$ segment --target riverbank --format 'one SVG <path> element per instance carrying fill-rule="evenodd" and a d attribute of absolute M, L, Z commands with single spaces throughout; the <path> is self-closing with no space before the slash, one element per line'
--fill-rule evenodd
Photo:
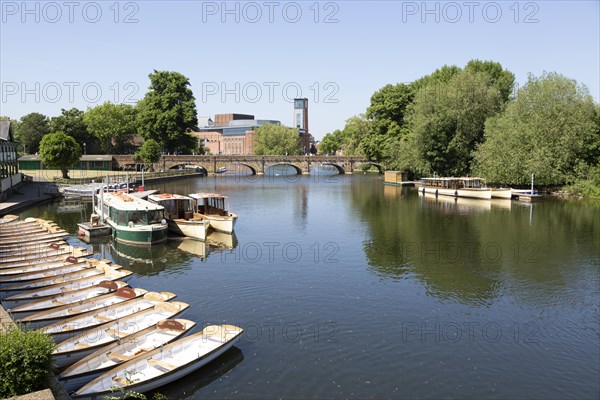
<path fill-rule="evenodd" d="M 6 201 L 0 203 L 0 216 L 8 214 L 20 212 L 35 205 L 51 201 L 61 196 L 56 190 L 56 187 L 54 186 L 39 182 L 22 182 L 13 192 Z"/>

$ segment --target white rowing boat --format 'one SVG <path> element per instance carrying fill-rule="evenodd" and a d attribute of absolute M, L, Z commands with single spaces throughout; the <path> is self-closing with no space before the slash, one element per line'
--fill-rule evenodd
<path fill-rule="evenodd" d="M 103 275 L 109 272 L 123 268 L 119 265 L 110 265 L 99 263 L 99 264 L 80 270 L 63 274 L 61 275 L 48 277 L 16 283 L 4 286 L 0 286 L 0 296 L 6 296 L 16 292 L 29 291 L 34 289 L 47 287 L 58 284 L 65 284 L 78 279 L 99 275 Z"/>
<path fill-rule="evenodd" d="M 35 280 L 37 279 L 48 278 L 66 274 L 72 272 L 80 271 L 85 269 L 94 267 L 95 266 L 83 260 L 82 261 L 73 263 L 66 263 L 59 267 L 38 271 L 23 272 L 18 274 L 6 274 L 0 275 L 0 286 L 13 284 Z"/>
<path fill-rule="evenodd" d="M 8 214 L 10 215 L 6 215 L 0 218 L 0 225 L 8 225 L 16 222 L 21 218 L 17 215 L 12 215 Z"/>
<path fill-rule="evenodd" d="M 17 245 L 11 245 L 7 247 L 0 247 L 0 253 L 4 254 L 19 253 L 23 251 L 40 250 L 47 248 L 51 244 L 53 243 L 57 245 L 64 245 L 68 244 L 63 239 L 59 238 L 57 239 L 50 239 L 49 238 L 50 242 L 33 242 L 25 243 Z"/>
<path fill-rule="evenodd" d="M 62 283 L 13 295 L 4 299 L 3 302 L 6 307 L 11 308 L 29 302 L 49 297 L 53 297 L 61 294 L 96 285 L 105 280 L 127 280 L 133 273 L 127 270 L 114 270 L 108 271 L 105 274 L 82 278 L 66 283 Z"/>
<path fill-rule="evenodd" d="M 116 281 L 104 280 L 96 285 L 68 292 L 39 300 L 26 303 L 8 310 L 15 319 L 19 319 L 29 315 L 63 306 L 68 306 L 107 294 L 129 285 L 121 281 Z"/>
<path fill-rule="evenodd" d="M 101 262 L 107 264 L 111 264 L 112 260 L 105 259 L 97 260 L 99 259 L 81 257 L 79 258 L 71 256 L 67 256 L 65 260 L 34 264 L 18 267 L 0 269 L 0 279 L 28 273 L 34 273 L 42 271 L 52 271 L 72 264 L 87 263 L 91 265 L 95 265 Z"/>
<path fill-rule="evenodd" d="M 18 320 L 20 323 L 25 324 L 28 329 L 38 329 L 44 326 L 55 323 L 61 320 L 78 316 L 85 313 L 107 307 L 116 304 L 120 304 L 143 296 L 149 292 L 140 288 L 121 288 L 114 292 L 82 301 L 75 304 L 69 304 L 33 314 Z"/>
<path fill-rule="evenodd" d="M 53 243 L 52 244 L 38 248 L 26 250 L 17 253 L 7 254 L 0 254 L 0 264 L 4 265 L 16 262 L 40 259 L 65 254 L 75 255 L 75 251 L 86 251 L 85 247 L 76 247 L 69 245 L 60 245 Z"/>
<path fill-rule="evenodd" d="M 53 352 L 53 361 L 55 365 L 60 368 L 67 366 L 96 351 L 104 346 L 118 341 L 122 341 L 128 336 L 155 324 L 162 320 L 174 317 L 187 309 L 190 304 L 179 302 L 162 302 L 149 309 L 137 313 L 105 325 L 85 331 L 74 337 L 57 344 Z"/>
<path fill-rule="evenodd" d="M 152 308 L 157 304 L 167 301 L 175 297 L 175 294 L 167 292 L 148 292 L 141 297 L 126 302 L 114 304 L 106 307 L 81 314 L 74 317 L 65 319 L 45 327 L 39 331 L 51 335 L 56 342 L 61 342 L 80 333 L 108 323 L 111 323 L 120 319 L 141 311 Z"/>
<path fill-rule="evenodd" d="M 169 319 L 160 321 L 154 325 L 104 347 L 82 359 L 69 367 L 58 376 L 66 391 L 70 393 L 99 376 L 103 373 L 126 361 L 185 336 L 197 324 L 193 321 L 182 319 Z"/>
<path fill-rule="evenodd" d="M 1 246 L 13 245 L 15 244 L 33 242 L 37 242 L 41 240 L 56 238 L 60 238 L 63 237 L 68 236 L 68 232 L 64 231 L 59 232 L 45 233 L 38 235 L 31 235 L 16 239 L 11 239 L 3 240 Z M 17 236 L 19 235 L 14 235 Z"/>
<path fill-rule="evenodd" d="M 14 268 L 19 267 L 30 266 L 34 265 L 59 261 L 65 261 L 68 257 L 72 256 L 77 258 L 90 256 L 94 253 L 86 251 L 85 248 L 80 248 L 73 251 L 54 255 L 48 255 L 40 258 L 20 260 L 21 261 L 13 261 L 8 263 L 0 264 L 0 269 Z"/>
<path fill-rule="evenodd" d="M 72 399 L 100 399 L 104 396 L 111 394 L 114 387 L 129 391 L 144 393 L 150 391 L 181 378 L 200 368 L 218 357 L 234 345 L 241 336 L 243 329 L 230 325 L 213 325 L 207 327 L 201 332 L 176 341 L 151 351 L 124 363 L 101 375 L 75 392 Z"/>

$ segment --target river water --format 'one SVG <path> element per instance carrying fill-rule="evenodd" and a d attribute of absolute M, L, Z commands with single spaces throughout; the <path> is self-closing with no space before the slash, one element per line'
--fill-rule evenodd
<path fill-rule="evenodd" d="M 174 399 L 229 398 L 252 399 L 275 398 L 462 398 L 597 399 L 600 394 L 600 203 L 547 200 L 534 204 L 505 201 L 469 201 L 419 196 L 415 190 L 384 186 L 381 176 L 370 174 L 350 176 L 220 176 L 154 185 L 163 192 L 186 193 L 205 191 L 221 192 L 230 196 L 231 209 L 239 215 L 235 236 L 213 235 L 208 243 L 176 240 L 149 249 L 103 244 L 93 245 L 94 251 L 135 272 L 131 286 L 177 293 L 177 299 L 192 305 L 184 317 L 198 322 L 197 331 L 207 324 L 228 323 L 246 328 L 238 346 L 216 361 L 184 379 L 158 390 Z M 91 204 L 67 201 L 37 207 L 22 214 L 54 220 L 75 234 L 77 221 L 89 217 Z"/>

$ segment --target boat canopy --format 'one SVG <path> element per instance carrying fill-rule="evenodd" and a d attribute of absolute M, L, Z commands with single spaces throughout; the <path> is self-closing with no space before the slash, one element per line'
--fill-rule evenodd
<path fill-rule="evenodd" d="M 197 200 L 197 207 L 198 213 L 206 215 L 223 215 L 227 214 L 229 207 L 228 201 L 228 197 L 224 195 L 220 194 L 212 193 L 197 193 L 195 194 L 190 194 L 190 198 L 191 197 Z"/>
<path fill-rule="evenodd" d="M 422 178 L 422 184 L 427 187 L 431 187 L 451 189 L 472 188 L 485 188 L 485 179 L 477 177 L 439 177 L 437 178 Z"/>

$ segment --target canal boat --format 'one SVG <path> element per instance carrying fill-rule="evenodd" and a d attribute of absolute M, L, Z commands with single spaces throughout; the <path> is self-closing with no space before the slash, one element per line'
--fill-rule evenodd
<path fill-rule="evenodd" d="M 126 361 L 185 336 L 195 327 L 196 323 L 185 319 L 168 319 L 160 321 L 156 324 L 129 336 L 127 340 L 114 342 L 85 357 L 69 367 L 58 376 L 67 393 L 73 392 L 105 372 Z"/>
<path fill-rule="evenodd" d="M 206 218 L 210 223 L 212 229 L 226 233 L 231 234 L 237 221 L 238 216 L 229 210 L 229 204 L 228 197 L 222 194 L 210 193 L 196 193 L 188 195 L 196 200 L 196 212 Z"/>
<path fill-rule="evenodd" d="M 133 314 L 153 307 L 157 304 L 170 300 L 175 297 L 175 294 L 166 292 L 161 293 L 153 292 L 148 292 L 140 298 L 133 298 L 129 301 L 111 305 L 56 322 L 41 329 L 41 332 L 49 335 L 58 343 L 85 331 L 107 323 L 110 323 Z"/>
<path fill-rule="evenodd" d="M 207 364 L 221 355 L 233 346 L 241 336 L 243 329 L 232 325 L 212 325 L 206 327 L 203 331 L 160 347 L 121 364 L 98 377 L 75 392 L 72 399 L 100 399 L 104 396 L 111 394 L 115 386 L 124 390 L 144 393 L 175 381 L 185 376 Z"/>
<path fill-rule="evenodd" d="M 177 194 L 172 194 L 166 193 L 164 194 L 154 194 L 148 196 L 148 201 L 157 205 L 164 207 L 165 211 L 165 217 L 170 230 L 176 234 L 202 240 L 206 240 L 206 234 L 210 225 L 207 219 L 202 215 L 195 212 L 195 200 L 190 197 Z"/>
<path fill-rule="evenodd" d="M 457 197 L 463 197 L 480 199 L 491 200 L 491 189 L 485 187 L 485 179 L 476 177 L 462 177 L 458 178 L 452 177 L 439 177 L 437 178 L 422 178 L 419 191 L 423 193 L 430 193 L 436 195 L 441 195 Z"/>
<path fill-rule="evenodd" d="M 85 331 L 56 345 L 52 354 L 53 358 L 53 362 L 56 367 L 61 368 L 68 366 L 106 346 L 115 342 L 119 341 L 123 343 L 128 340 L 129 336 L 142 330 L 154 325 L 162 320 L 171 318 L 179 315 L 189 308 L 189 304 L 181 302 L 160 302 L 153 307 L 122 318 Z"/>
<path fill-rule="evenodd" d="M 120 304 L 145 295 L 149 291 L 139 288 L 129 288 L 125 287 L 104 295 L 81 301 L 76 304 L 69 304 L 52 309 L 33 314 L 20 319 L 19 323 L 25 323 L 29 329 L 37 329 L 57 322 L 63 319 L 75 317 L 85 313 L 116 304 Z"/>
<path fill-rule="evenodd" d="M 28 303 L 9 309 L 11 313 L 17 320 L 33 314 L 44 311 L 64 306 L 68 306 L 107 294 L 128 286 L 126 282 L 119 281 L 103 280 L 96 285 L 66 292 L 42 299 L 28 302 Z"/>
<path fill-rule="evenodd" d="M 73 280 L 67 283 L 61 283 L 50 286 L 12 295 L 4 299 L 3 302 L 8 308 L 13 307 L 32 301 L 52 297 L 80 289 L 96 285 L 105 280 L 126 280 L 131 277 L 132 272 L 127 270 L 111 270 L 103 274 L 91 276 Z"/>
<path fill-rule="evenodd" d="M 164 218 L 164 207 L 147 201 L 125 193 L 105 193 L 101 192 L 96 212 L 100 215 L 102 220 L 104 220 L 111 226 L 113 238 L 117 241 L 124 243 L 136 245 L 150 245 L 167 241 L 167 224 Z"/>

